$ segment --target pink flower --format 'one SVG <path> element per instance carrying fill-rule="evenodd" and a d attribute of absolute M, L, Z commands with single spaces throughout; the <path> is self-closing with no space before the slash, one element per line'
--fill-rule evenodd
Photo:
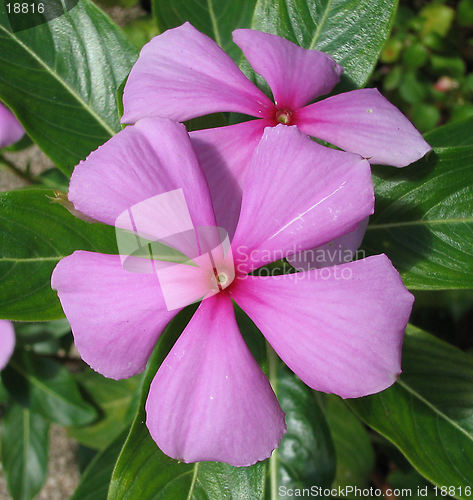
<path fill-rule="evenodd" d="M 0 370 L 3 370 L 8 363 L 10 358 L 13 353 L 15 345 L 15 335 L 13 326 L 11 322 L 6 320 L 0 320 Z"/>
<path fill-rule="evenodd" d="M 0 148 L 6 147 L 11 145 L 18 141 L 22 138 L 24 134 L 24 130 L 14 115 L 0 102 Z"/>
<path fill-rule="evenodd" d="M 358 156 L 322 147 L 292 127 L 267 128 L 248 165 L 238 225 L 231 245 L 235 267 L 228 270 L 220 292 L 203 300 L 156 374 L 146 403 L 147 425 L 156 444 L 169 456 L 186 462 L 215 460 L 241 467 L 269 457 L 285 431 L 284 416 L 269 383 L 243 341 L 235 319 L 232 299 L 249 315 L 283 361 L 310 387 L 345 397 L 356 397 L 381 391 L 392 384 L 400 372 L 401 344 L 413 299 L 386 256 L 380 255 L 332 268 L 274 277 L 260 277 L 247 274 L 260 266 L 290 254 L 295 246 L 300 249 L 314 248 L 349 231 L 372 212 L 374 200 L 369 163 Z M 52 275 L 52 287 L 57 291 L 82 358 L 94 369 L 110 378 L 126 378 L 142 371 L 162 330 L 178 310 L 167 310 L 156 274 L 142 274 L 125 271 L 120 256 L 78 251 L 60 261 Z M 97 220 L 112 225 L 125 210 L 156 195 L 182 189 L 194 227 L 215 226 L 215 217 L 207 184 L 184 126 L 167 120 L 149 118 L 124 129 L 77 166 L 71 178 L 69 196 L 76 209 Z M 213 286 L 215 278 L 209 271 L 208 288 Z M 216 263 L 219 270 L 229 263 Z M 150 223 L 157 214 L 149 214 Z"/>
<path fill-rule="evenodd" d="M 279 124 L 296 125 L 304 133 L 327 141 L 347 151 L 359 154 L 371 162 L 403 167 L 424 156 L 431 148 L 405 116 L 375 89 L 363 89 L 336 95 L 309 105 L 314 99 L 330 92 L 339 80 L 342 69 L 330 56 L 318 51 L 304 49 L 280 37 L 262 32 L 245 29 L 234 30 L 233 38 L 257 73 L 262 75 L 272 90 L 274 103 L 245 76 L 226 53 L 212 40 L 198 31 L 188 23 L 157 36 L 145 45 L 129 76 L 123 96 L 124 108 L 123 123 L 133 123 L 144 117 L 164 117 L 182 121 L 211 113 L 226 111 L 246 114 L 259 119 L 224 127 L 191 132 L 191 138 L 208 181 L 219 224 L 232 235 L 238 219 L 241 191 L 250 158 L 266 127 Z M 354 234 L 355 243 L 361 238 Z"/>

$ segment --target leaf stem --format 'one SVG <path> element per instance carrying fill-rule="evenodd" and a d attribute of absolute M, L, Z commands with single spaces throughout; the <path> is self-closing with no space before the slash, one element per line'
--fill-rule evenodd
<path fill-rule="evenodd" d="M 23 180 L 33 185 L 36 181 L 35 177 L 28 173 L 23 171 L 0 153 L 0 164 L 7 168 L 10 171 Z"/>
<path fill-rule="evenodd" d="M 271 386 L 277 396 L 277 375 L 278 359 L 276 354 L 267 341 L 266 344 L 266 351 L 268 363 L 268 375 Z M 271 500 L 278 500 L 278 491 L 277 464 L 278 458 L 277 449 L 275 449 L 272 454 L 269 460 L 270 468 L 270 496 Z"/>
<path fill-rule="evenodd" d="M 195 486 L 197 479 L 200 462 L 197 462 L 194 466 L 194 468 L 192 480 L 187 498 L 187 500 L 191 500 L 192 497 L 194 492 Z"/>

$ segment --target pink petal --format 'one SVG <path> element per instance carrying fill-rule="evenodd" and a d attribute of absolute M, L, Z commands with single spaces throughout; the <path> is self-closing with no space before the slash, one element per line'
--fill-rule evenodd
<path fill-rule="evenodd" d="M 25 132 L 23 128 L 10 110 L 0 103 L 0 148 L 6 147 L 11 145 L 15 143 L 20 140 L 23 136 Z"/>
<path fill-rule="evenodd" d="M 13 326 L 11 322 L 6 320 L 0 320 L 0 371 L 8 364 L 9 360 L 13 353 L 15 345 L 15 335 Z"/>
<path fill-rule="evenodd" d="M 259 117 L 263 116 L 273 109 L 273 104 L 256 86 L 247 79 L 228 55 L 211 39 L 197 30 L 188 22 L 154 38 L 144 46 L 136 63 L 133 67 L 126 84 L 123 97 L 124 109 L 122 123 L 133 123 L 142 118 L 152 116 L 160 116 L 182 121 L 195 117 L 221 111 L 231 111 Z"/>
<path fill-rule="evenodd" d="M 144 119 L 133 126 L 127 127 L 109 140 L 75 168 L 71 180 L 68 197 L 76 209 L 99 221 L 113 225 L 120 214 L 134 205 L 153 196 L 182 188 L 194 225 L 214 225 L 215 221 L 207 183 L 193 151 L 189 137 L 184 126 L 166 119 Z"/>
<path fill-rule="evenodd" d="M 431 148 L 407 118 L 375 89 L 361 89 L 337 95 L 318 102 L 299 110 L 297 114 L 297 123 L 300 129 L 307 134 L 327 141 L 347 151 L 360 154 L 374 164 L 386 164 L 399 167 L 403 167 L 423 157 Z"/>
<path fill-rule="evenodd" d="M 190 133 L 191 141 L 208 182 L 218 225 L 224 228 L 232 237 L 239 218 L 241 203 L 241 193 L 244 179 L 253 153 L 263 134 L 264 128 L 270 125 L 269 120 L 254 120 L 230 126 L 194 131 Z"/>
<path fill-rule="evenodd" d="M 296 269 L 300 271 L 306 271 L 314 269 L 346 263 L 355 259 L 356 253 L 360 246 L 368 226 L 369 218 L 365 218 L 355 230 L 344 235 L 328 243 L 317 248 L 298 253 L 287 257 L 288 262 Z"/>
<path fill-rule="evenodd" d="M 102 375 L 116 379 L 129 377 L 142 371 L 158 337 L 168 322 L 178 311 L 170 311 L 166 310 L 156 275 L 131 273 L 123 270 L 119 256 L 94 253 L 82 251 L 77 251 L 59 262 L 52 275 L 52 288 L 56 290 L 73 332 L 74 340 L 83 360 Z"/>
<path fill-rule="evenodd" d="M 381 391 L 394 383 L 401 370 L 401 349 L 404 331 L 411 311 L 413 296 L 405 289 L 399 275 L 385 255 L 379 255 L 339 266 L 302 273 L 272 277 L 248 276 L 236 283 L 232 289 L 232 297 L 251 318 L 286 364 L 309 386 L 320 391 L 337 394 L 344 398 L 360 397 Z"/>
<path fill-rule="evenodd" d="M 199 308 L 159 369 L 152 383 L 146 405 L 147 425 L 152 437 L 163 452 L 171 457 L 185 462 L 208 461 L 221 461 L 236 466 L 246 466 L 267 458 L 278 445 L 285 430 L 284 416 L 268 381 L 249 351 L 240 334 L 235 320 L 232 302 L 224 295 L 220 294 L 202 302 Z"/>
<path fill-rule="evenodd" d="M 327 148 L 318 144 L 303 134 L 295 127 L 279 126 L 266 129 L 252 159 L 247 175 L 243 193 L 241 215 L 232 245 L 234 258 L 239 261 L 238 270 L 245 272 L 295 253 L 322 245 L 354 229 L 358 223 L 372 213 L 374 201 L 373 189 L 369 164 L 358 156 Z"/>
<path fill-rule="evenodd" d="M 263 32 L 246 29 L 238 29 L 233 32 L 233 40 L 241 49 L 255 71 L 264 77 L 271 88 L 277 106 L 281 108 L 287 108 L 295 110 L 321 95 L 327 94 L 338 82 L 343 69 L 329 56 L 319 51 L 304 49 L 281 37 Z"/>

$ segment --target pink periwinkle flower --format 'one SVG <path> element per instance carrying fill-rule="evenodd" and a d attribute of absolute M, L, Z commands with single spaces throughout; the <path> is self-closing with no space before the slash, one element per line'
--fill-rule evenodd
<path fill-rule="evenodd" d="M 0 103 L 0 148 L 12 145 L 21 139 L 25 133 L 23 128 L 10 110 Z"/>
<path fill-rule="evenodd" d="M 423 157 L 431 148 L 405 116 L 375 89 L 362 89 L 344 93 L 310 104 L 313 100 L 330 92 L 340 79 L 342 68 L 328 55 L 316 50 L 306 50 L 278 36 L 248 29 L 238 29 L 233 32 L 233 40 L 241 49 L 254 70 L 265 79 L 272 91 L 274 103 L 246 77 L 227 54 L 212 40 L 197 30 L 188 22 L 154 38 L 144 47 L 128 78 L 123 97 L 124 108 L 123 123 L 133 123 L 144 117 L 164 117 L 181 121 L 216 112 L 236 112 L 259 118 L 234 125 L 190 132 L 193 144 L 208 181 L 219 224 L 232 234 L 236 226 L 241 198 L 241 191 L 251 156 L 266 127 L 280 124 L 295 125 L 306 134 L 326 141 L 344 150 L 359 154 L 373 163 L 403 167 Z M 367 224 L 357 232 L 342 243 L 357 248 Z"/>
<path fill-rule="evenodd" d="M 279 126 L 266 129 L 248 167 L 237 228 L 231 244 L 233 263 L 217 262 L 215 267 L 229 279 L 221 279 L 219 292 L 203 300 L 155 375 L 146 403 L 147 423 L 151 436 L 163 452 L 180 461 L 220 461 L 243 467 L 269 457 L 285 432 L 284 416 L 269 382 L 248 349 L 237 327 L 232 300 L 236 302 L 251 318 L 279 356 L 309 387 L 346 398 L 376 393 L 390 386 L 400 373 L 401 343 L 413 300 L 386 255 L 379 255 L 331 268 L 271 277 L 248 274 L 257 268 L 290 254 L 294 248 L 310 249 L 345 234 L 373 211 L 374 198 L 369 163 L 357 155 L 333 150 L 315 143 L 294 127 Z M 157 274 L 125 271 L 120 256 L 78 251 L 60 261 L 52 275 L 52 287 L 56 289 L 82 358 L 95 370 L 115 380 L 141 373 L 165 325 L 180 309 L 167 310 Z M 194 227 L 211 227 L 217 224 L 208 186 L 185 126 L 165 119 L 148 118 L 124 129 L 77 166 L 71 178 L 69 196 L 76 209 L 101 222 L 111 225 L 130 207 L 163 193 L 182 189 Z M 215 277 L 211 271 L 199 275 L 199 286 L 214 287 Z M 160 224 L 157 214 L 149 213 L 149 224 Z M 183 290 L 196 284 L 182 282 Z"/>
<path fill-rule="evenodd" d="M 8 363 L 13 353 L 15 345 L 15 335 L 13 326 L 11 322 L 6 320 L 0 320 L 0 370 L 3 370 Z"/>

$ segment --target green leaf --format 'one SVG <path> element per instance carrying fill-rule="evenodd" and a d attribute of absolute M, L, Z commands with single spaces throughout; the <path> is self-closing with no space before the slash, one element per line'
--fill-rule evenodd
<path fill-rule="evenodd" d="M 174 0 L 170 2 L 166 0 L 152 0 L 153 12 L 161 32 L 162 31 L 178 26 L 188 21 L 197 29 L 213 39 L 236 61 L 240 58 L 241 52 L 232 40 L 232 31 L 238 28 L 249 28 L 257 0 L 240 0 L 236 2 L 230 2 L 226 0 Z"/>
<path fill-rule="evenodd" d="M 70 173 L 71 168 L 120 129 L 115 94 L 118 87 L 129 71 L 136 57 L 135 50 L 120 31 L 101 10 L 88 0 L 80 0 L 77 5 L 65 14 L 49 22 L 32 28 L 17 32 L 11 30 L 4 2 L 0 4 L 0 43 L 2 50 L 0 61 L 0 97 L 15 113 L 31 137 L 64 173 Z"/>
<path fill-rule="evenodd" d="M 143 18 L 138 18 L 131 21 L 124 27 L 124 31 L 130 41 L 139 49 L 140 49 L 155 36 L 159 34 L 159 31 L 154 18 L 150 16 L 147 16 Z"/>
<path fill-rule="evenodd" d="M 90 448 L 97 449 L 102 449 L 109 445 L 130 423 L 135 412 L 131 413 L 136 401 L 139 378 L 135 377 L 124 380 L 116 380 L 108 379 L 93 371 L 89 370 L 77 375 L 77 380 L 86 390 L 100 410 L 100 419 L 87 426 L 73 427 L 68 430 L 68 435 L 80 443 Z"/>
<path fill-rule="evenodd" d="M 113 228 L 99 224 L 90 224 L 73 216 L 65 209 L 57 204 L 52 203 L 49 197 L 53 197 L 53 191 L 49 189 L 32 189 L 0 193 L 0 318 L 25 321 L 41 321 L 62 318 L 63 314 L 57 295 L 50 287 L 51 274 L 58 261 L 78 249 L 117 254 L 115 237 Z"/>
<path fill-rule="evenodd" d="M 425 498 L 428 500 L 438 499 L 438 495 L 435 495 L 432 484 L 427 481 L 414 470 L 412 469 L 405 471 L 398 469 L 394 469 L 388 476 L 386 479 L 387 484 L 393 488 L 403 489 L 408 489 L 413 492 L 411 498 Z M 418 492 L 422 492 L 422 495 L 419 495 Z"/>
<path fill-rule="evenodd" d="M 159 498 L 160 500 L 191 499 L 221 500 L 247 498 L 262 499 L 264 487 L 264 465 L 260 463 L 251 467 L 232 467 L 226 464 L 211 462 L 204 462 L 193 464 L 180 463 L 168 457 L 161 452 L 150 436 L 145 423 L 146 418 L 144 407 L 150 384 L 157 370 L 194 311 L 187 309 L 174 319 L 162 335 L 150 360 L 143 381 L 139 409 L 113 472 L 108 499 L 115 500 L 142 498 Z"/>
<path fill-rule="evenodd" d="M 47 473 L 48 451 L 48 433 L 49 425 L 41 416 L 32 412 L 28 409 L 17 405 L 9 407 L 2 421 L 2 462 L 8 489 L 14 500 L 30 500 L 38 493 L 44 483 Z"/>
<path fill-rule="evenodd" d="M 397 446 L 418 472 L 438 486 L 470 486 L 473 480 L 473 471 L 471 465 L 473 461 L 473 357 L 417 328 L 410 326 L 407 331 L 403 352 L 403 373 L 398 383 L 384 392 L 371 396 L 347 402 L 365 422 L 387 438 Z M 464 491 L 457 490 L 456 498 L 468 498 Z"/>
<path fill-rule="evenodd" d="M 426 134 L 425 138 L 428 143 L 434 147 L 472 146 L 473 146 L 473 135 L 471 132 L 473 125 L 473 117 L 471 117 L 466 119 L 442 126 Z"/>
<path fill-rule="evenodd" d="M 18 351 L 11 360 L 9 366 L 2 374 L 3 381 L 11 395 L 35 412 L 40 414 L 47 420 L 63 425 L 83 425 L 89 423 L 97 417 L 97 410 L 82 398 L 74 378 L 66 368 L 50 359 L 36 356 L 25 351 Z"/>
<path fill-rule="evenodd" d="M 369 254 L 386 253 L 400 272 L 407 287 L 413 289 L 473 289 L 473 261 L 471 254 L 473 243 L 473 147 L 439 148 L 426 159 L 404 169 L 373 167 L 376 198 L 375 214 L 371 218 L 363 245 Z"/>
<path fill-rule="evenodd" d="M 447 35 L 455 16 L 455 10 L 448 6 L 431 2 L 420 11 L 419 15 L 424 21 L 422 29 L 422 36 L 425 36 L 431 33 L 435 33 L 443 37 Z"/>
<path fill-rule="evenodd" d="M 96 455 L 83 474 L 79 484 L 70 500 L 107 500 L 108 489 L 115 463 L 122 448 L 127 433 L 122 433 L 104 449 Z"/>
<path fill-rule="evenodd" d="M 329 429 L 323 412 L 316 399 L 318 395 L 302 382 L 281 364 L 275 370 L 274 366 L 275 360 L 270 353 L 269 360 L 270 379 L 281 406 L 286 415 L 287 431 L 282 440 L 278 449 L 273 452 L 268 464 L 268 498 L 278 498 L 278 492 L 280 488 L 291 489 L 301 489 L 313 486 L 329 487 L 335 476 L 335 452 Z M 277 379 L 273 376 L 277 373 Z"/>
<path fill-rule="evenodd" d="M 333 56 L 336 61 L 344 67 L 344 88 L 363 87 L 371 74 L 392 26 L 397 5 L 397 0 L 258 0 L 252 24 L 252 28 L 282 36 L 305 48 L 321 50 Z"/>
<path fill-rule="evenodd" d="M 24 345 L 28 345 L 56 340 L 71 332 L 69 323 L 65 318 L 53 321 L 48 322 L 26 323 L 18 323 L 15 329 L 17 342 Z"/>
<path fill-rule="evenodd" d="M 332 488 L 355 486 L 363 489 L 369 485 L 375 459 L 373 448 L 367 431 L 360 421 L 337 396 L 326 395 L 324 410 L 334 443 L 336 458 L 336 476 Z"/>
<path fill-rule="evenodd" d="M 36 177 L 37 181 L 45 186 L 55 188 L 60 190 L 67 191 L 69 183 L 69 179 L 58 169 L 54 167 L 44 171 Z"/>

